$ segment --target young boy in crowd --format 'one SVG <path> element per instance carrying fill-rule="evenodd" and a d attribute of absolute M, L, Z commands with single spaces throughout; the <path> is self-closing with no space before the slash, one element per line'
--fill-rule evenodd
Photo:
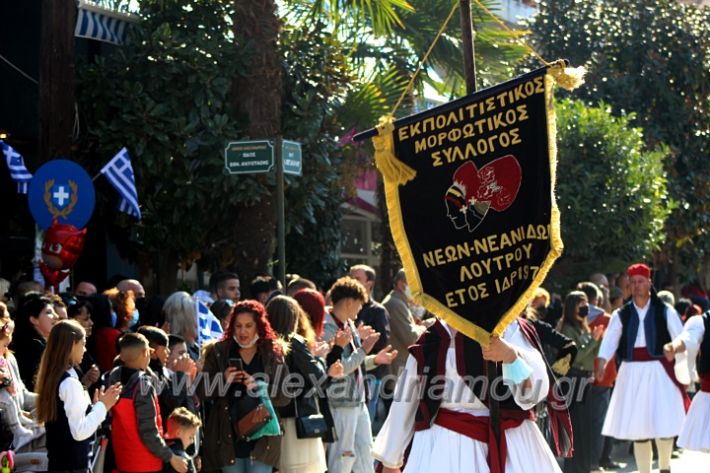
<path fill-rule="evenodd" d="M 170 414 L 167 421 L 168 437 L 167 443 L 172 452 L 176 455 L 186 460 L 188 464 L 188 473 L 195 473 L 196 471 L 192 458 L 186 451 L 195 441 L 197 430 L 202 424 L 198 416 L 183 407 L 179 407 Z M 170 464 L 165 464 L 164 473 L 176 473 Z"/>
<path fill-rule="evenodd" d="M 124 473 L 145 473 L 162 471 L 164 463 L 169 463 L 177 473 L 187 473 L 187 461 L 172 452 L 163 439 L 163 428 L 156 391 L 153 378 L 147 371 L 151 357 L 151 349 L 145 336 L 137 333 L 128 333 L 119 340 L 120 356 L 123 365 L 113 369 L 109 376 L 109 384 L 120 382 L 124 387 L 119 400 L 113 409 L 112 428 L 112 440 L 117 470 Z"/>
<path fill-rule="evenodd" d="M 173 362 L 172 369 L 167 368 L 171 353 L 168 335 L 160 328 L 148 326 L 143 326 L 138 329 L 138 333 L 146 337 L 151 349 L 151 356 L 149 367 L 158 380 L 158 396 L 161 416 L 163 420 L 163 428 L 167 427 L 168 416 L 178 407 L 185 407 L 191 412 L 197 412 L 194 397 L 189 394 L 190 376 L 181 370 L 189 369 L 194 364 L 187 354 Z"/>

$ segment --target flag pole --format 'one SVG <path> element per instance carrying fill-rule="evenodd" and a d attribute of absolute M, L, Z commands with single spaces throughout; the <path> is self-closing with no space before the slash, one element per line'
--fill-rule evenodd
<path fill-rule="evenodd" d="M 466 86 L 466 91 L 469 95 L 475 93 L 477 89 L 476 84 L 476 76 L 475 53 L 473 24 L 471 16 L 470 0 L 460 0 L 460 23 L 462 35 L 464 73 Z M 496 441 L 500 442 L 500 427 L 499 404 L 493 391 L 497 374 L 497 366 L 496 362 L 488 361 L 486 364 L 486 370 L 488 381 L 488 390 L 487 397 L 491 426 L 496 438 Z"/>

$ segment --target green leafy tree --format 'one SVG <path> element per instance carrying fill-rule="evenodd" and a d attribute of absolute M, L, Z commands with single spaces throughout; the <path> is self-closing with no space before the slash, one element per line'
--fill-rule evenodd
<path fill-rule="evenodd" d="M 679 204 L 667 221 L 666 232 L 668 236 L 663 256 L 673 262 L 677 272 L 682 264 L 687 274 L 679 274 L 690 279 L 710 249 L 710 185 L 707 177 L 710 172 L 710 30 L 710 8 L 685 5 L 673 0 L 605 0 L 581 2 L 574 0 L 544 0 L 532 27 L 535 40 L 542 55 L 550 58 L 568 57 L 574 65 L 585 64 L 588 69 L 586 84 L 573 95 L 590 101 L 607 103 L 617 116 L 625 112 L 634 112 L 632 124 L 643 128 L 645 142 L 652 147 L 663 142 L 670 147 L 671 158 L 666 161 L 671 198 Z"/>
<path fill-rule="evenodd" d="M 339 257 L 341 237 L 340 206 L 345 197 L 345 189 L 352 164 L 345 160 L 337 139 L 342 130 L 339 99 L 345 92 L 352 78 L 349 68 L 342 54 L 342 46 L 322 22 L 314 24 L 309 30 L 286 28 L 281 38 L 285 57 L 283 111 L 283 135 L 301 142 L 304 154 L 302 177 L 287 177 L 286 204 L 288 231 L 286 242 L 287 272 L 296 273 L 314 280 L 323 287 L 343 271 Z"/>
<path fill-rule="evenodd" d="M 141 2 L 142 21 L 133 26 L 129 43 L 79 69 L 81 106 L 88 130 L 82 147 L 87 166 L 94 165 L 95 156 L 110 156 L 123 146 L 128 146 L 134 168 L 143 218 L 139 225 L 131 217 L 119 216 L 108 230 L 118 242 L 123 254 L 140 263 L 144 278 L 153 271 L 163 293 L 174 289 L 178 262 L 187 265 L 210 251 L 212 242 L 228 241 L 234 220 L 233 211 L 238 205 L 267 194 L 265 184 L 249 177 L 235 178 L 224 175 L 223 147 L 225 138 L 237 139 L 242 135 L 229 100 L 232 78 L 245 68 L 246 51 L 229 39 L 231 2 L 173 0 Z M 131 241 L 125 236 L 131 233 L 141 235 Z M 103 204 L 104 211 L 116 213 L 112 207 Z"/>
<path fill-rule="evenodd" d="M 553 281 L 568 284 L 576 282 L 581 274 L 590 274 L 601 269 L 610 272 L 623 270 L 630 261 L 648 258 L 664 240 L 664 224 L 671 210 L 663 165 L 668 149 L 664 147 L 653 150 L 646 149 L 641 128 L 633 128 L 634 115 L 615 117 L 608 106 L 591 107 L 580 101 L 564 100 L 557 104 L 557 125 L 558 157 L 557 188 L 558 204 L 561 210 L 562 236 L 565 247 L 564 254 L 553 269 Z"/>

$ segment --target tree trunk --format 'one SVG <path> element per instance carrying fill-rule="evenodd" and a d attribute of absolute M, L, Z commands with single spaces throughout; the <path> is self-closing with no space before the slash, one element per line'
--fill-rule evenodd
<path fill-rule="evenodd" d="M 75 0 L 42 1 L 39 89 L 39 162 L 45 162 L 57 156 L 67 156 L 71 153 L 72 137 L 74 122 L 75 88 L 75 51 L 74 32 L 77 8 Z"/>
<path fill-rule="evenodd" d="M 281 23 L 277 15 L 277 8 L 274 0 L 235 0 L 234 32 L 236 41 L 242 45 L 251 44 L 251 57 L 244 74 L 235 77 L 232 90 L 233 104 L 237 112 L 247 116 L 249 120 L 247 131 L 248 139 L 275 139 L 281 128 L 282 86 L 281 56 L 278 45 L 278 37 Z M 244 284 L 248 283 L 255 274 L 269 272 L 275 246 L 276 217 L 275 212 L 275 194 L 272 188 L 268 194 L 252 205 L 239 208 L 239 219 L 235 228 L 235 245 L 239 252 L 237 262 Z"/>

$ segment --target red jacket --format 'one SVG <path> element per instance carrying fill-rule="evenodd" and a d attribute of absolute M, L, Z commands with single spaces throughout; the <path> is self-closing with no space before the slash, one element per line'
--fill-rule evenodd
<path fill-rule="evenodd" d="M 162 422 L 157 395 L 151 384 L 150 375 L 145 372 L 140 371 L 135 373 L 126 384 L 117 403 L 112 410 L 112 438 L 117 470 L 130 473 L 162 471 L 164 462 L 169 461 L 172 453 L 162 440 L 163 434 Z M 150 430 L 161 438 L 156 440 L 163 445 L 153 447 L 156 453 L 160 452 L 162 459 L 149 449 L 143 439 L 144 430 Z M 150 412 L 142 412 L 139 405 L 147 405 Z M 110 374 L 114 377 L 114 372 L 123 369 L 119 367 Z M 151 389 L 145 389 L 149 384 Z"/>

